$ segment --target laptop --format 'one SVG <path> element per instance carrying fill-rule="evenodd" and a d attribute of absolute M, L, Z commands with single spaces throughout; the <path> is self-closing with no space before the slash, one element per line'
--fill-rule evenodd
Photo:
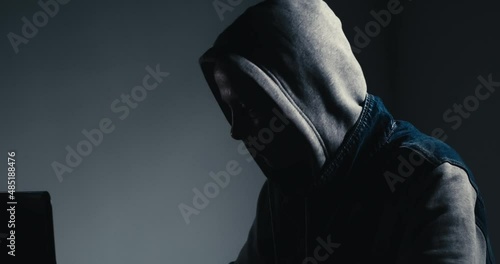
<path fill-rule="evenodd" d="M 56 264 L 56 260 L 54 236 L 52 210 L 50 194 L 46 191 L 40 192 L 16 192 L 13 193 L 13 197 L 7 192 L 0 192 L 0 263 L 15 264 L 30 264 L 35 263 Z"/>

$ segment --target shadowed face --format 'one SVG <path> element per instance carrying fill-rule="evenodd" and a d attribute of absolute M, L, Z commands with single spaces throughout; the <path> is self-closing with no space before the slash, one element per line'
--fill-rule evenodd
<path fill-rule="evenodd" d="M 217 62 L 214 71 L 214 77 L 220 93 L 221 99 L 229 108 L 231 112 L 231 136 L 237 140 L 243 140 L 247 148 L 254 158 L 262 158 L 270 167 L 277 168 L 284 168 L 289 167 L 293 164 L 309 159 L 308 155 L 311 155 L 308 147 L 308 143 L 304 137 L 293 123 L 285 117 L 274 101 L 253 80 L 246 76 L 233 70 L 224 63 Z"/>

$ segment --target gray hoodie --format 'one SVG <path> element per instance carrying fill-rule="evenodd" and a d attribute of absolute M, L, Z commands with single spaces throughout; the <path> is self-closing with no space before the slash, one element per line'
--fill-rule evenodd
<path fill-rule="evenodd" d="M 312 149 L 314 164 L 308 171 L 276 170 L 256 160 L 268 179 L 260 192 L 256 219 L 236 263 L 354 263 L 468 263 L 494 263 L 485 224 L 475 222 L 484 218 L 482 200 L 470 172 L 453 150 L 443 143 L 426 137 L 408 123 L 394 120 L 380 100 L 368 93 L 363 73 L 342 30 L 341 22 L 324 1 L 273 0 L 263 2 L 249 8 L 219 35 L 213 46 L 199 60 L 203 73 L 221 109 L 230 123 L 231 113 L 222 101 L 214 77 L 214 62 L 224 61 L 254 81 L 271 98 L 305 137 Z M 426 161 L 413 170 L 411 177 L 390 178 L 387 173 L 400 165 L 400 157 L 415 158 L 416 154 Z M 431 141 L 440 151 L 422 151 L 423 142 Z"/>

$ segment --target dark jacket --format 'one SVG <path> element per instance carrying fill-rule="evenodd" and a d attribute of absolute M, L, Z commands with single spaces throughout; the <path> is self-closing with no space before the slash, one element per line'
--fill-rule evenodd
<path fill-rule="evenodd" d="M 319 0 L 299 1 L 278 0 L 262 2 L 248 9 L 218 37 L 214 45 L 200 59 L 200 65 L 210 88 L 229 122 L 231 114 L 223 103 L 213 78 L 214 61 L 224 60 L 253 80 L 270 96 L 310 143 L 315 163 L 312 173 L 298 173 L 292 170 L 275 170 L 256 160 L 267 179 L 259 195 L 257 214 L 249 233 L 248 239 L 234 263 L 428 263 L 494 263 L 487 230 L 485 211 L 481 195 L 470 170 L 453 149 L 441 141 L 421 133 L 407 122 L 394 120 L 379 98 L 367 93 L 364 76 L 343 33 L 340 21 L 326 4 Z"/>

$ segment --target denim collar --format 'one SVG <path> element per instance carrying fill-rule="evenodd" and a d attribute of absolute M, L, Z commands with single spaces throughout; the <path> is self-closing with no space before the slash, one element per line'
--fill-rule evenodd
<path fill-rule="evenodd" d="M 363 104 L 362 110 L 355 124 L 348 131 L 338 149 L 328 158 L 318 174 L 312 176 L 311 181 L 291 180 L 288 175 L 301 172 L 286 170 L 281 170 L 275 171 L 266 167 L 265 166 L 263 171 L 270 183 L 277 187 L 286 196 L 307 196 L 328 185 L 342 186 L 342 182 L 350 175 L 351 169 L 355 164 L 368 156 L 373 156 L 387 141 L 395 127 L 395 122 L 392 116 L 385 107 L 382 101 L 379 97 L 369 94 L 367 94 Z"/>
<path fill-rule="evenodd" d="M 331 158 L 326 161 L 318 176 L 311 187 L 310 191 L 319 185 L 339 180 L 341 178 L 348 176 L 355 162 L 357 162 L 360 154 L 368 151 L 370 156 L 374 155 L 387 140 L 392 132 L 395 128 L 395 122 L 393 117 L 388 111 L 380 98 L 376 96 L 367 93 L 361 113 L 357 121 L 354 125 L 348 132 L 339 148 Z"/>

